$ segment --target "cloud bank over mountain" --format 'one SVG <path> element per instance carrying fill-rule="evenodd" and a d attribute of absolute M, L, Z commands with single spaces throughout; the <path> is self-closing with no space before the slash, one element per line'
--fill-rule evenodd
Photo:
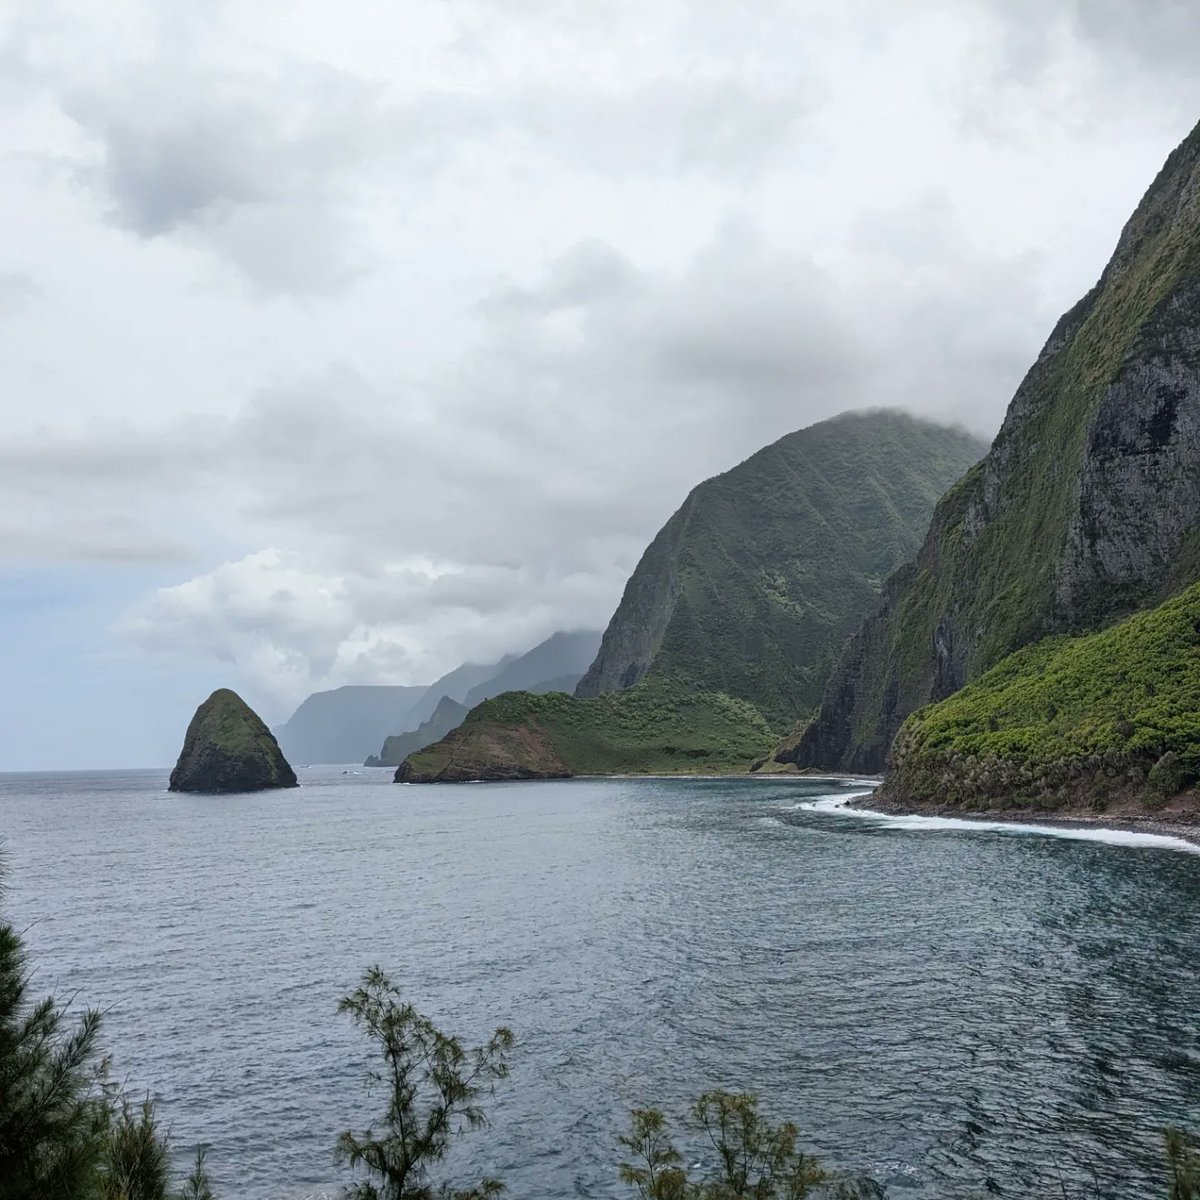
<path fill-rule="evenodd" d="M 572 6 L 475 2 L 226 4 L 15 0 L 0 18 L 0 112 L 6 168 L 0 207 L 9 235 L 0 263 L 0 335 L 6 348 L 5 443 L 0 449 L 0 553 L 14 642 L 27 640 L 26 608 L 55 573 L 79 572 L 108 598 L 92 610 L 88 654 L 136 672 L 218 671 L 270 715 L 308 691 L 348 683 L 421 681 L 469 658 L 494 658 L 562 628 L 603 626 L 640 551 L 693 484 L 785 433 L 844 409 L 896 404 L 989 434 L 1057 314 L 1094 280 L 1141 185 L 1200 112 L 1189 50 L 1200 36 L 1200 14 L 1167 0 L 1130 7 L 1114 0 L 797 3 L 734 7 L 705 0 Z M 42 657 L 29 663 L 63 681 L 78 663 Z"/>

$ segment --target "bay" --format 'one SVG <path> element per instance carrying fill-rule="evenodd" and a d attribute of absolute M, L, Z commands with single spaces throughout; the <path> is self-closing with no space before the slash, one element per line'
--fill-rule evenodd
<path fill-rule="evenodd" d="M 331 1159 L 338 1131 L 365 1124 L 383 1101 L 365 1091 L 369 1046 L 334 1009 L 368 964 L 377 963 L 441 1026 L 474 1040 L 507 1023 L 517 1036 L 512 1075 L 489 1103 L 493 1127 L 460 1143 L 453 1168 L 501 1175 L 514 1197 L 619 1197 L 617 1138 L 633 1105 L 654 1104 L 677 1116 L 707 1087 L 755 1090 L 772 1115 L 797 1121 L 805 1144 L 835 1165 L 873 1174 L 897 1198 L 1062 1195 L 1061 1187 L 1104 1197 L 1162 1196 L 1159 1127 L 1169 1122 L 1200 1128 L 1200 856 L 1169 849 L 1000 829 L 910 826 L 828 811 L 824 800 L 861 789 L 853 781 L 628 779 L 428 788 L 392 786 L 385 771 L 302 770 L 302 789 L 247 797 L 170 796 L 164 772 L 0 776 L 0 819 L 9 876 L 5 908 L 27 932 L 41 987 L 105 1009 L 105 1042 L 126 1085 L 158 1096 L 181 1164 L 203 1142 L 220 1196 L 256 1200 L 335 1194 L 348 1177 Z"/>

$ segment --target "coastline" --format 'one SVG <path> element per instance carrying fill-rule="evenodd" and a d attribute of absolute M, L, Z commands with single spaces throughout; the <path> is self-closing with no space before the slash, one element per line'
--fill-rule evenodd
<path fill-rule="evenodd" d="M 1200 847 L 1200 812 L 1193 809 L 1168 809 L 1159 814 L 1125 808 L 1117 808 L 1105 813 L 1069 808 L 1046 811 L 1029 808 L 1005 808 L 965 811 L 953 805 L 919 806 L 893 800 L 883 800 L 873 793 L 850 800 L 845 807 L 897 816 L 921 816 L 947 818 L 969 822 L 987 822 L 1055 828 L 1105 830 L 1175 837 Z"/>

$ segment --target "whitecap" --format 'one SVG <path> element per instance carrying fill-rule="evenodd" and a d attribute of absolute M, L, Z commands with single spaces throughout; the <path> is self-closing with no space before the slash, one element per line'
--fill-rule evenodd
<path fill-rule="evenodd" d="M 872 794 L 872 790 L 827 796 L 795 805 L 797 809 L 828 813 L 870 821 L 886 828 L 917 832 L 926 831 L 988 832 L 1021 835 L 1033 835 L 1094 842 L 1129 848 L 1156 848 L 1200 854 L 1200 845 L 1179 836 L 1141 831 L 1087 826 L 1064 826 L 970 818 L 958 818 L 920 814 L 895 814 L 864 808 L 848 808 L 849 801 Z"/>

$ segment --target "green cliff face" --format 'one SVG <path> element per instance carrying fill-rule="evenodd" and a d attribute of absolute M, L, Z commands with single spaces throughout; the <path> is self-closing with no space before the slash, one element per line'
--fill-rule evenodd
<path fill-rule="evenodd" d="M 970 435 L 892 411 L 844 415 L 783 438 L 728 472 L 698 486 L 651 544 L 631 578 L 595 660 L 573 697 L 555 694 L 539 700 L 518 692 L 482 704 L 445 740 L 409 756 L 396 776 L 401 781 L 538 777 L 614 773 L 706 773 L 744 771 L 766 755 L 798 714 L 813 709 L 839 644 L 874 602 L 881 581 L 914 549 L 938 495 L 979 457 L 984 447 Z"/>
<path fill-rule="evenodd" d="M 475 708 L 462 725 L 437 744 L 409 756 L 396 773 L 396 782 L 455 782 L 480 779 L 496 780 L 562 778 L 574 775 L 635 773 L 700 774 L 744 771 L 773 744 L 773 733 L 755 707 L 722 694 L 705 694 L 671 680 L 648 680 L 630 689 L 583 700 L 563 694 L 506 693 Z"/>
<path fill-rule="evenodd" d="M 726 473 L 698 485 L 650 545 L 630 579 L 595 661 L 575 692 L 582 699 L 627 688 L 645 678 L 679 679 L 704 692 L 727 694 L 755 705 L 773 728 L 782 731 L 818 704 L 828 672 L 845 637 L 874 606 L 883 580 L 916 550 L 938 497 L 980 457 L 985 447 L 968 434 L 890 411 L 843 415 L 784 437 Z"/>
<path fill-rule="evenodd" d="M 297 786 L 295 773 L 285 759 L 269 729 L 239 696 L 229 689 L 217 689 L 197 710 L 188 727 L 182 751 L 170 778 L 170 791 L 212 793 L 245 792 Z"/>
<path fill-rule="evenodd" d="M 1060 321 L 1015 396 L 992 450 L 939 502 L 920 554 L 888 582 L 879 611 L 850 639 L 828 685 L 818 714 L 776 757 L 803 767 L 880 771 L 897 728 L 916 709 L 952 694 L 1013 651 L 1049 634 L 1091 631 L 1162 599 L 1200 576 L 1200 219 L 1200 131 L 1199 126 L 1168 160 L 1121 235 L 1118 247 L 1097 285 Z"/>
<path fill-rule="evenodd" d="M 1200 778 L 1200 588 L 1197 584 L 1160 606 L 1098 633 L 1077 637 L 1053 636 L 1016 652 L 948 699 L 918 711 L 904 723 L 893 746 L 891 769 L 879 794 L 884 800 L 917 806 L 932 804 L 973 809 L 1030 805 L 1049 809 L 1080 802 L 1100 809 L 1122 801 L 1159 809 Z"/>

